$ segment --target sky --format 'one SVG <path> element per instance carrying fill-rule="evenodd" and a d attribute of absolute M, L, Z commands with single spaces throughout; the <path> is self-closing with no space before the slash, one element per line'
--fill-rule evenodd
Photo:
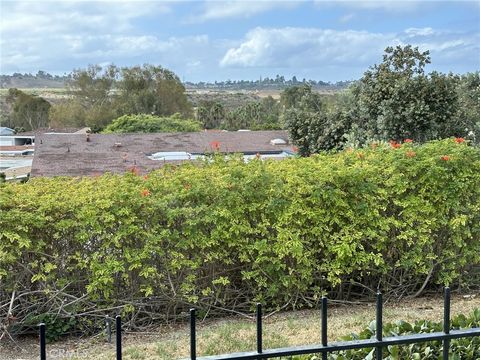
<path fill-rule="evenodd" d="M 384 47 L 410 44 L 431 52 L 432 63 L 427 70 L 460 73 L 480 70 L 480 1 L 435 1 L 431 0 L 375 1 L 260 1 L 18 1 L 0 0 L 0 74 L 35 73 L 39 70 L 60 75 L 91 64 L 129 66 L 148 63 L 162 66 L 174 71 L 183 81 L 252 80 L 278 75 L 327 81 L 357 80 L 369 66 L 381 62 Z"/>

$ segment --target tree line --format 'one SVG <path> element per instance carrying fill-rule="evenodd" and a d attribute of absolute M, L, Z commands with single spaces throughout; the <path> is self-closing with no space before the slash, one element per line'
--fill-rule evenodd
<path fill-rule="evenodd" d="M 320 80 L 308 79 L 304 78 L 300 80 L 294 75 L 291 79 L 287 79 L 283 76 L 277 74 L 274 79 L 267 77 L 256 80 L 232 80 L 208 82 L 186 82 L 185 84 L 188 88 L 199 89 L 239 89 L 237 90 L 246 89 L 283 89 L 290 86 L 295 86 L 305 84 L 307 84 L 315 88 L 326 88 L 339 89 L 347 87 L 353 81 L 347 81 L 327 82 Z"/>

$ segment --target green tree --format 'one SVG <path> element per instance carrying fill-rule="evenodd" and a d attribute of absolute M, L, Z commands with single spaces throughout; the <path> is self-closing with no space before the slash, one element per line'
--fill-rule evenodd
<path fill-rule="evenodd" d="M 16 89 L 9 89 L 7 97 L 7 102 L 10 102 L 12 106 L 12 113 L 10 121 L 10 125 L 15 128 L 22 128 L 27 131 L 47 127 L 49 123 L 49 110 L 51 106 L 50 103 L 41 97 L 31 95 L 27 94 L 20 90 Z"/>
<path fill-rule="evenodd" d="M 293 142 L 298 146 L 300 155 L 305 156 L 325 150 L 337 149 L 341 147 L 344 134 L 349 130 L 351 122 L 351 118 L 347 112 L 342 110 L 331 112 L 327 110 L 320 94 L 313 91 L 311 87 L 307 85 L 302 87 L 302 94 L 300 98 L 294 99 L 297 105 L 287 108 L 283 115 L 283 120 Z"/>
<path fill-rule="evenodd" d="M 131 114 L 148 113 L 154 115 L 168 116 L 178 112 L 185 118 L 193 116 L 191 103 L 189 103 L 185 93 L 185 88 L 176 74 L 169 70 L 159 66 L 147 65 L 140 66 L 120 68 L 120 78 L 117 85 L 119 92 L 118 98 L 120 110 L 122 114 Z"/>
<path fill-rule="evenodd" d="M 87 69 L 75 69 L 68 84 L 72 98 L 55 108 L 52 112 L 55 124 L 80 124 L 90 126 L 94 131 L 98 131 L 106 127 L 113 119 L 126 114 L 150 114 L 160 116 L 169 116 L 179 112 L 185 119 L 192 116 L 192 107 L 186 96 L 184 87 L 177 76 L 172 72 L 159 66 L 148 65 L 119 68 L 113 65 L 103 68 L 98 65 L 90 65 Z M 80 106 L 84 109 L 79 111 Z M 76 114 L 72 120 L 73 113 Z"/>
<path fill-rule="evenodd" d="M 201 130 L 201 125 L 198 121 L 184 119 L 178 114 L 168 117 L 162 117 L 146 114 L 138 114 L 134 115 L 124 115 L 114 120 L 104 129 L 103 133 L 145 133 L 168 132 L 193 132 Z"/>
<path fill-rule="evenodd" d="M 281 93 L 280 102 L 285 109 L 294 107 L 298 107 L 301 100 L 304 95 L 312 92 L 312 88 L 308 84 L 304 84 L 306 85 L 292 86 L 287 88 Z"/>
<path fill-rule="evenodd" d="M 460 77 L 457 89 L 459 106 L 458 107 L 458 111 L 452 124 L 458 128 L 454 129 L 460 134 L 465 133 L 466 137 L 478 144 L 480 144 L 480 72 L 479 71 L 472 73 L 468 73 Z"/>
<path fill-rule="evenodd" d="M 49 126 L 53 128 L 70 127 L 82 127 L 86 125 L 86 111 L 85 107 L 81 103 L 81 102 L 75 99 L 71 99 L 54 105 L 50 108 L 49 113 Z"/>
<path fill-rule="evenodd" d="M 384 140 L 401 140 L 408 138 L 423 142 L 432 139 L 455 135 L 449 132 L 449 125 L 457 110 L 456 77 L 451 74 L 447 75 L 434 72 L 426 76 L 424 70 L 425 65 L 430 63 L 429 51 L 422 52 L 408 45 L 403 47 L 399 46 L 386 48 L 382 63 L 374 66 L 366 71 L 354 90 L 360 114 L 357 124 L 366 130 L 369 137 Z"/>
<path fill-rule="evenodd" d="M 200 105 L 197 110 L 197 118 L 202 124 L 205 129 L 218 129 L 224 120 L 226 115 L 226 111 L 224 106 L 222 103 L 214 101 L 202 101 Z"/>

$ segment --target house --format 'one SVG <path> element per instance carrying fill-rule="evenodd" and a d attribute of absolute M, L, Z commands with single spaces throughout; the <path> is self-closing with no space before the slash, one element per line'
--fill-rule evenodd
<path fill-rule="evenodd" d="M 6 180 L 20 180 L 28 177 L 31 171 L 32 162 L 34 157 L 35 145 L 35 137 L 42 133 L 63 135 L 70 134 L 81 134 L 85 135 L 90 129 L 89 128 L 47 129 L 39 129 L 29 132 L 17 133 L 13 130 L 5 127 L 0 127 L 0 172 L 5 175 Z"/>
<path fill-rule="evenodd" d="M 26 178 L 30 172 L 33 159 L 33 152 L 34 136 L 21 136 L 15 135 L 15 131 L 6 127 L 0 127 L 0 172 L 5 175 L 6 180 L 14 180 Z"/>
<path fill-rule="evenodd" d="M 95 175 L 108 172 L 113 173 L 124 173 L 133 169 L 141 173 L 160 168 L 167 164 L 176 164 L 201 158 L 214 152 L 225 154 L 241 153 L 247 160 L 255 157 L 280 159 L 295 155 L 294 147 L 289 143 L 287 131 L 249 131 L 233 132 L 221 131 L 217 132 L 205 131 L 206 132 L 182 133 L 126 134 L 37 134 L 35 152 L 31 173 L 31 177 L 46 176 L 84 176 Z"/>

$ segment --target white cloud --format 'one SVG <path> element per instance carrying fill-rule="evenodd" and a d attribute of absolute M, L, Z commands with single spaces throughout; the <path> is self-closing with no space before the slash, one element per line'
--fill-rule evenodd
<path fill-rule="evenodd" d="M 405 34 L 406 33 L 408 37 L 423 36 L 427 36 L 432 35 L 434 34 L 434 30 L 430 27 L 425 27 L 427 28 L 409 28 L 405 30 Z"/>
<path fill-rule="evenodd" d="M 76 59 L 85 59 L 83 64 L 74 63 L 73 66 L 85 66 L 89 63 L 111 62 L 116 60 L 115 56 L 120 55 L 130 57 L 161 52 L 163 48 L 173 48 L 177 40 L 173 37 L 164 39 L 149 35 L 135 34 L 135 20 L 151 16 L 163 16 L 170 11 L 169 4 L 160 2 L 120 1 L 104 1 L 100 2 L 88 1 L 57 1 L 53 2 L 27 1 L 1 1 L 2 20 L 0 26 L 1 72 L 21 71 L 25 69 L 41 69 L 53 71 L 68 71 L 72 68 L 72 61 Z"/>
<path fill-rule="evenodd" d="M 232 18 L 246 18 L 265 12 L 275 9 L 289 9 L 298 6 L 302 1 L 265 1 L 267 0 L 259 1 L 250 1 L 232 0 L 228 1 L 208 0 L 204 2 L 202 13 L 189 19 L 192 22 L 202 22 L 212 20 L 218 20 Z"/>
<path fill-rule="evenodd" d="M 340 17 L 339 21 L 342 23 L 346 23 L 353 19 L 355 16 L 355 14 L 351 13 L 345 15 L 341 17 Z"/>
<path fill-rule="evenodd" d="M 421 0 L 423 1 L 415 0 L 338 0 L 334 1 L 330 0 L 315 0 L 314 2 L 317 7 L 321 8 L 331 6 L 341 6 L 346 8 L 364 10 L 381 10 L 389 12 L 407 12 L 416 10 L 422 3 L 431 2 L 435 0 Z"/>
<path fill-rule="evenodd" d="M 348 30 L 342 31 L 313 28 L 264 28 L 258 27 L 247 33 L 242 43 L 227 50 L 220 62 L 221 67 L 297 68 L 319 69 L 327 67 L 346 66 L 366 67 L 380 61 L 384 48 L 388 46 L 411 44 L 422 49 L 431 51 L 433 61 L 438 64 L 447 63 L 453 60 L 463 63 L 471 61 L 475 62 L 480 52 L 480 35 L 476 33 L 463 33 L 443 31 L 436 31 L 431 28 L 417 29 L 410 28 L 400 33 L 378 33 Z"/>
<path fill-rule="evenodd" d="M 319 67 L 328 64 L 340 64 L 353 61 L 363 63 L 370 60 L 374 54 L 381 52 L 386 44 L 391 44 L 395 37 L 389 34 L 370 33 L 365 31 L 341 31 L 312 28 L 296 28 L 289 27 L 276 29 L 256 28 L 248 33 L 244 42 L 238 47 L 229 49 L 221 61 L 222 66 L 266 67 L 271 66 L 281 67 L 300 66 Z"/>
<path fill-rule="evenodd" d="M 99 32 L 117 33 L 132 29 L 131 22 L 139 17 L 158 14 L 164 14 L 170 10 L 166 4 L 153 2 L 123 2 L 105 1 L 101 2 L 87 1 L 74 2 L 66 1 L 43 2 L 25 1 L 14 2 L 10 1 L 2 2 L 2 21 L 0 25 L 0 31 L 2 38 L 6 36 L 26 34 L 37 34 L 48 35 L 54 33 L 84 33 Z"/>

